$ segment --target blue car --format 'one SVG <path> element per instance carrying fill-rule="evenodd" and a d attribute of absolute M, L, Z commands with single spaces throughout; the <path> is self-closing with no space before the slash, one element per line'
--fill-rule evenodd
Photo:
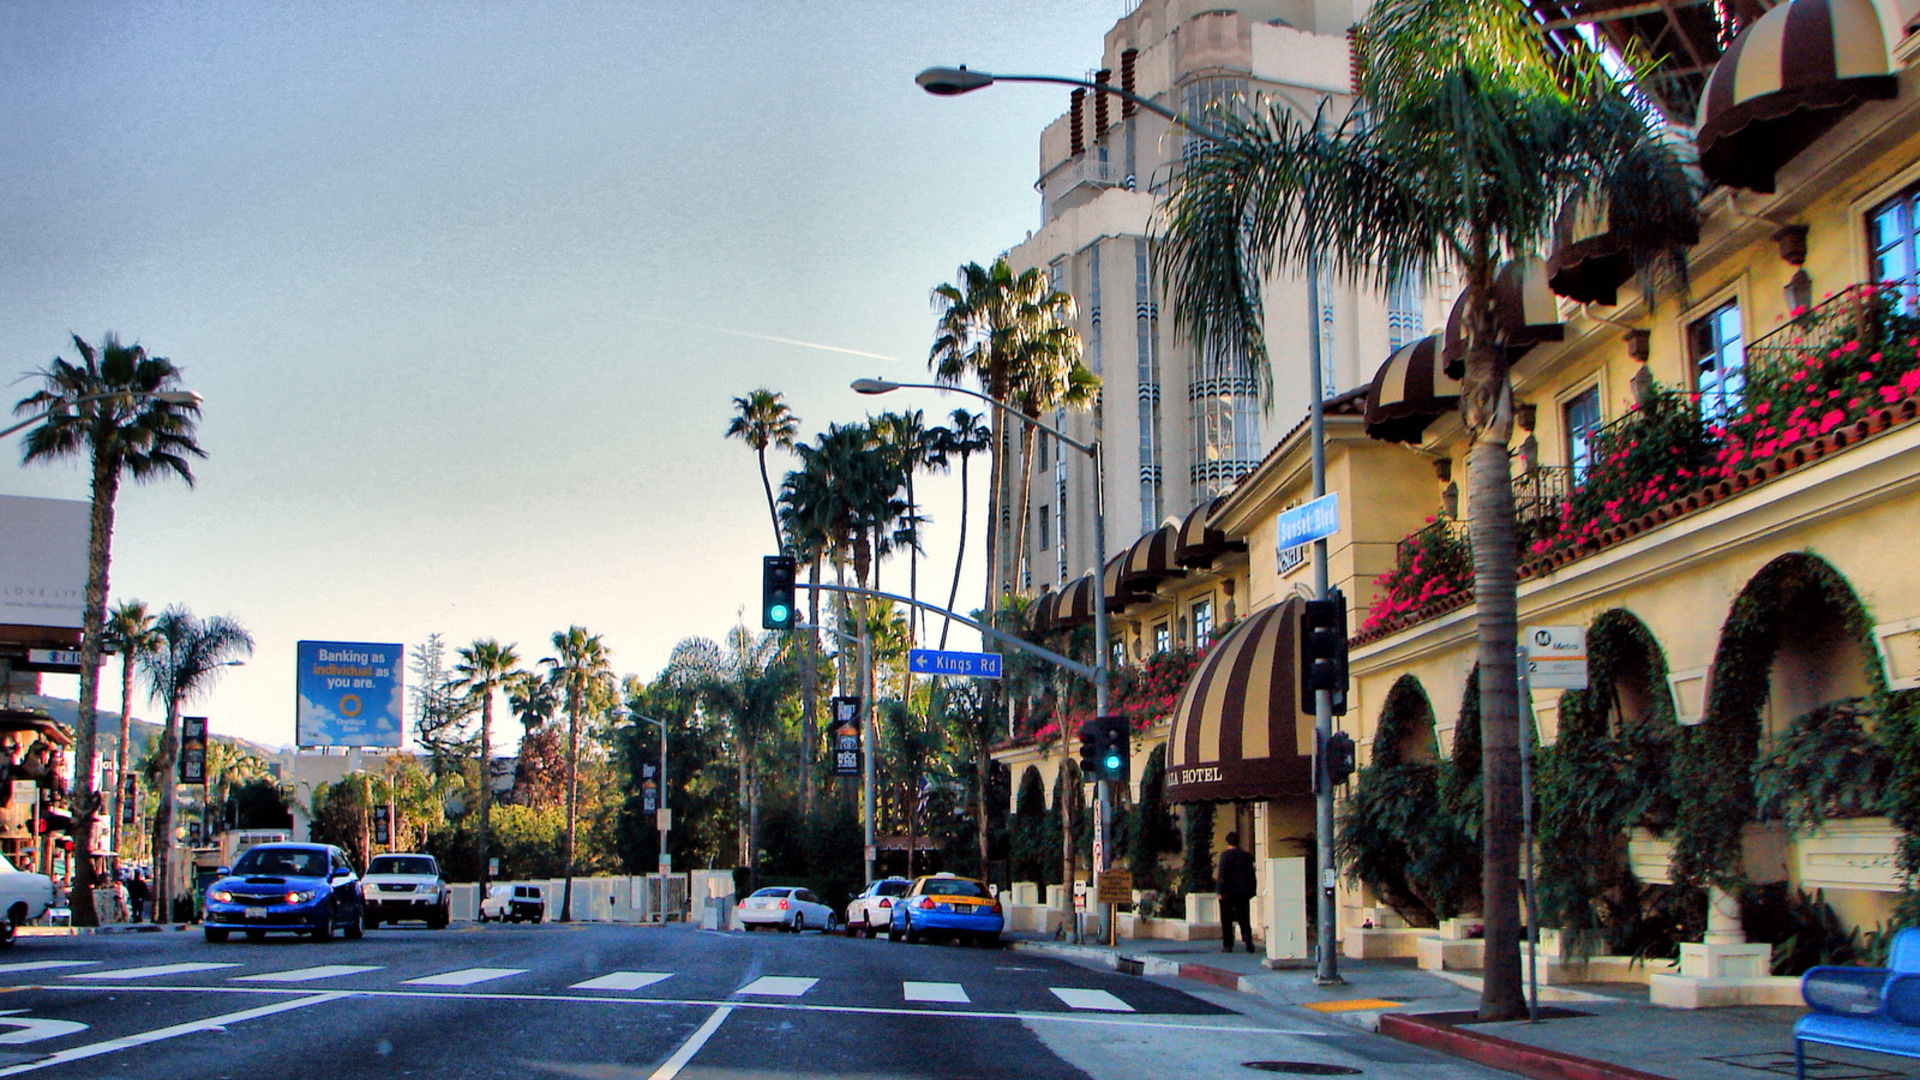
<path fill-rule="evenodd" d="M 917 879 L 905 896 L 894 902 L 888 932 L 889 941 L 914 943 L 926 937 L 948 938 L 961 942 L 973 941 L 983 946 L 998 946 L 1004 925 L 1004 910 L 988 886 L 981 881 L 943 873 Z"/>
<path fill-rule="evenodd" d="M 304 843 L 277 843 L 255 846 L 244 853 L 231 869 L 221 868 L 221 876 L 208 887 L 203 908 L 204 933 L 208 942 L 224 942 L 235 929 L 244 932 L 250 940 L 259 940 L 271 931 L 305 934 L 317 941 L 330 940 L 337 927 L 350 939 L 361 938 L 364 909 L 361 884 L 342 850 L 331 845 Z"/>

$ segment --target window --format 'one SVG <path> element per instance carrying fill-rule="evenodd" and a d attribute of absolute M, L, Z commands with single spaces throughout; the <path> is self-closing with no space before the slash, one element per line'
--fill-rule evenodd
<path fill-rule="evenodd" d="M 1563 408 L 1568 445 L 1568 458 L 1576 481 L 1584 478 L 1591 463 L 1593 440 L 1601 425 L 1599 387 L 1594 385 L 1568 401 Z"/>
<path fill-rule="evenodd" d="M 1160 622 L 1153 627 L 1154 646 L 1154 652 L 1158 654 L 1169 650 L 1172 646 L 1171 624 L 1167 622 Z"/>
<path fill-rule="evenodd" d="M 1211 642 L 1213 631 L 1213 620 L 1211 600 L 1201 600 L 1194 604 L 1191 610 L 1191 623 L 1193 630 L 1193 644 L 1197 647 L 1203 647 Z"/>
<path fill-rule="evenodd" d="M 1051 522 L 1050 507 L 1043 505 L 1038 508 L 1037 521 L 1037 544 L 1038 550 L 1045 551 L 1051 549 Z"/>
<path fill-rule="evenodd" d="M 1048 435 L 1039 434 L 1036 439 L 1036 446 L 1037 468 L 1044 469 L 1049 467 Z"/>
<path fill-rule="evenodd" d="M 1123 639 L 1116 638 L 1111 643 L 1111 661 L 1115 668 L 1124 666 L 1127 662 L 1125 643 Z"/>
<path fill-rule="evenodd" d="M 1920 185 L 1905 191 L 1872 210 L 1867 217 L 1874 280 L 1881 282 L 1900 282 L 1912 284 L 1920 277 L 1916 272 L 1920 265 L 1920 211 Z"/>
<path fill-rule="evenodd" d="M 1387 293 L 1388 347 L 1390 353 L 1421 337 L 1423 299 L 1421 282 L 1418 274 L 1409 269 L 1391 286 Z M 1330 395 L 1334 389 L 1330 386 L 1326 389 Z"/>
<path fill-rule="evenodd" d="M 1722 419 L 1739 409 L 1743 398 L 1745 378 L 1741 317 L 1737 301 L 1731 299 L 1688 327 L 1689 350 L 1694 367 L 1702 414 L 1708 421 Z"/>

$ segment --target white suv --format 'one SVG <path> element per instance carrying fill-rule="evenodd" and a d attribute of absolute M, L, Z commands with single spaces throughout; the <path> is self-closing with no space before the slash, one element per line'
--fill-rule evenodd
<path fill-rule="evenodd" d="M 430 929 L 444 929 L 450 921 L 450 893 L 431 854 L 387 853 L 372 857 L 362 881 L 365 929 L 377 928 L 382 921 L 423 920 Z"/>

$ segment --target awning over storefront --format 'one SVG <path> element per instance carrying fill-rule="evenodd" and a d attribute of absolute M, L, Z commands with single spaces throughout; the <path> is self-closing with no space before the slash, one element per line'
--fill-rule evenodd
<path fill-rule="evenodd" d="M 1528 256 L 1506 262 L 1497 273 L 1493 282 L 1494 330 L 1497 340 L 1506 349 L 1509 360 L 1516 360 L 1539 343 L 1562 340 L 1564 333 L 1557 298 L 1548 284 L 1547 266 L 1544 260 L 1536 256 Z M 1443 344 L 1446 374 L 1457 379 L 1464 375 L 1464 362 L 1467 348 L 1466 305 L 1467 294 L 1463 292 L 1450 313 Z"/>
<path fill-rule="evenodd" d="M 1036 630 L 1050 630 L 1060 595 L 1057 591 L 1047 591 L 1034 600 L 1031 610 L 1030 624 Z"/>
<path fill-rule="evenodd" d="M 1057 600 L 1049 611 L 1049 621 L 1039 628 L 1053 630 L 1084 624 L 1092 621 L 1094 614 L 1094 585 L 1090 575 L 1085 575 L 1062 587 L 1055 595 Z"/>
<path fill-rule="evenodd" d="M 1229 540 L 1224 531 L 1210 524 L 1211 515 L 1226 501 L 1223 495 L 1201 505 L 1188 514 L 1178 527 L 1175 560 L 1184 567 L 1208 567 L 1220 554 L 1246 550 L 1246 543 Z"/>
<path fill-rule="evenodd" d="M 1429 336 L 1396 349 L 1377 372 L 1368 390 L 1365 417 L 1366 430 L 1369 437 L 1392 442 L 1417 443 L 1434 419 L 1459 407 L 1460 381 L 1446 374 L 1437 336 Z"/>
<path fill-rule="evenodd" d="M 1106 596 L 1106 609 L 1109 614 L 1118 612 L 1129 605 L 1145 601 L 1148 597 L 1135 590 L 1127 588 L 1122 582 L 1122 572 L 1130 552 L 1122 551 L 1107 562 L 1103 574 L 1103 583 Z"/>
<path fill-rule="evenodd" d="M 1878 15 L 1872 0 L 1791 0 L 1755 20 L 1733 40 L 1708 78 L 1700 102 L 1696 140 L 1702 169 L 1710 180 L 1763 193 L 1774 191 L 1775 173 L 1865 100 L 1894 98 L 1897 88 Z"/>
<path fill-rule="evenodd" d="M 1180 528 L 1173 524 L 1166 524 L 1140 538 L 1129 548 L 1120 575 L 1124 587 L 1136 590 L 1151 589 L 1160 582 L 1172 578 L 1184 577 L 1188 571 L 1178 563 L 1177 556 Z"/>
<path fill-rule="evenodd" d="M 1299 712 L 1296 676 L 1299 660 L 1297 633 L 1304 601 L 1293 596 L 1240 622 L 1206 654 L 1187 683 L 1174 714 L 1168 745 L 1166 795 L 1173 802 L 1206 802 L 1285 798 L 1311 795 L 1313 716 Z"/>

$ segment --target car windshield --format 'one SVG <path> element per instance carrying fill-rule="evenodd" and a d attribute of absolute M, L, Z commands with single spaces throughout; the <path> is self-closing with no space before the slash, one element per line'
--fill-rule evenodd
<path fill-rule="evenodd" d="M 990 898 L 990 894 L 983 884 L 971 880 L 942 878 L 929 880 L 923 885 L 923 895 L 931 895 L 978 898 Z"/>
<path fill-rule="evenodd" d="M 438 873 L 433 859 L 425 856 L 376 856 L 369 864 L 368 874 L 413 875 L 434 876 Z"/>
<path fill-rule="evenodd" d="M 910 888 L 910 883 L 903 881 L 880 882 L 875 888 L 874 895 L 880 896 L 897 897 L 906 895 Z"/>
<path fill-rule="evenodd" d="M 763 888 L 752 894 L 751 897 L 760 897 L 783 898 L 788 897 L 792 890 L 788 888 Z"/>
<path fill-rule="evenodd" d="M 295 849 L 256 848 L 244 854 L 234 866 L 233 872 L 238 875 L 265 875 L 326 877 L 328 860 L 324 852 Z"/>

